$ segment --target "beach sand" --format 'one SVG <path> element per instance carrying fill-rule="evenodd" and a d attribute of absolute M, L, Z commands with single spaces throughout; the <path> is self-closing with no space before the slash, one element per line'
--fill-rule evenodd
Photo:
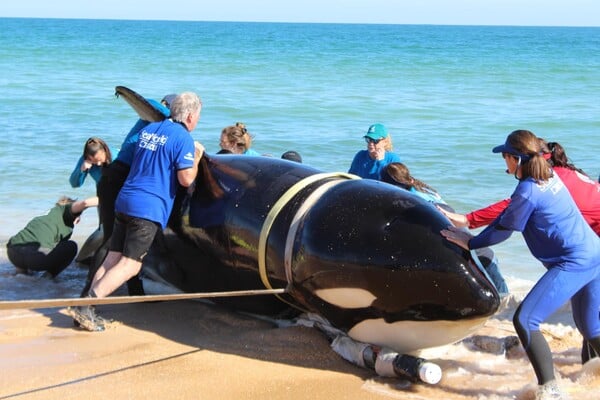
<path fill-rule="evenodd" d="M 91 333 L 74 328 L 65 309 L 25 310 L 0 310 L 0 399 L 160 399 L 328 399 L 533 399 L 533 371 L 519 346 L 507 355 L 480 350 L 474 342 L 502 343 L 504 337 L 514 335 L 510 316 L 516 302 L 491 319 L 470 338 L 445 348 L 434 361 L 442 367 L 444 375 L 440 383 L 433 385 L 410 383 L 402 379 L 378 377 L 374 371 L 358 367 L 344 360 L 332 350 L 325 335 L 316 329 L 303 326 L 279 328 L 270 322 L 197 301 L 174 301 L 120 305 L 98 306 L 100 315 L 116 319 L 106 331 Z M 600 373 L 596 371 L 599 363 L 591 362 L 582 370 L 579 353 L 581 338 L 573 328 L 566 308 L 543 327 L 554 353 L 555 363 L 561 383 L 572 399 L 596 398 L 600 390 Z"/>

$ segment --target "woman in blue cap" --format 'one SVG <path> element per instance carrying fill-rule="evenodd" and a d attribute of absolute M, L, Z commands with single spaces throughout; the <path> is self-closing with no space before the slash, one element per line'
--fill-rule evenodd
<path fill-rule="evenodd" d="M 537 376 L 538 384 L 537 399 L 561 399 L 562 395 L 555 380 L 551 351 L 540 329 L 540 324 L 570 299 L 574 321 L 578 329 L 596 352 L 600 351 L 600 320 L 597 313 L 600 308 L 600 239 L 585 221 L 564 184 L 552 171 L 541 151 L 539 139 L 531 132 L 526 130 L 516 130 L 507 137 L 505 144 L 495 147 L 492 152 L 502 154 L 509 172 L 519 181 L 511 197 L 511 202 L 501 215 L 476 237 L 454 226 L 440 232 L 444 237 L 466 249 L 476 249 L 497 244 L 507 239 L 513 231 L 521 231 L 531 253 L 548 269 L 530 291 L 516 310 L 513 321 L 517 333 Z"/>
<path fill-rule="evenodd" d="M 367 179 L 381 180 L 381 170 L 390 163 L 395 162 L 401 162 L 400 157 L 396 154 L 392 152 L 392 144 L 391 137 L 386 127 L 383 124 L 377 123 L 370 126 L 364 138 L 367 144 L 367 149 L 359 151 L 355 156 L 348 172 Z"/>

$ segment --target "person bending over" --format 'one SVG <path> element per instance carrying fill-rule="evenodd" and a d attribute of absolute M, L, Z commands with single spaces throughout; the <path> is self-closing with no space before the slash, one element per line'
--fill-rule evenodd
<path fill-rule="evenodd" d="M 50 278 L 54 278 L 72 262 L 78 252 L 77 243 L 70 239 L 75 225 L 80 221 L 81 214 L 86 208 L 98 206 L 98 197 L 92 197 L 78 201 L 63 196 L 47 214 L 33 218 L 26 226 L 15 235 L 10 238 L 7 244 L 7 256 L 11 263 L 17 268 L 17 272 L 29 273 L 27 271 L 45 271 Z"/>
<path fill-rule="evenodd" d="M 565 303 L 570 300 L 574 320 L 578 330 L 596 352 L 600 352 L 600 239 L 585 221 L 565 185 L 552 171 L 542 153 L 539 140 L 532 132 L 525 130 L 516 130 L 509 135 L 504 144 L 494 148 L 493 153 L 502 153 L 508 172 L 514 175 L 518 183 L 504 212 L 476 237 L 463 229 L 451 226 L 441 232 L 442 236 L 468 250 L 494 245 L 508 239 L 514 230 L 521 232 L 531 252 L 545 267 L 546 271 L 528 293 L 516 310 L 513 321 L 516 331 L 536 374 L 539 386 L 537 395 L 539 399 L 562 398 L 561 392 L 555 380 L 552 353 L 540 329 L 540 324 Z"/>
<path fill-rule="evenodd" d="M 195 180 L 198 170 L 198 164 L 204 152 L 203 145 L 194 141 L 190 133 L 195 129 L 200 118 L 201 104 L 199 97 L 193 92 L 184 92 L 177 96 L 171 104 L 171 118 L 162 121 L 149 124 L 140 132 L 129 174 L 117 198 L 115 206 L 115 221 L 108 254 L 94 276 L 87 297 L 96 298 L 107 297 L 130 278 L 138 274 L 142 266 L 142 260 L 149 250 L 158 230 L 165 228 L 172 209 L 178 185 L 189 187 Z M 69 313 L 80 326 L 91 331 L 101 331 L 105 329 L 104 321 L 97 316 L 93 306 L 68 308 Z"/>

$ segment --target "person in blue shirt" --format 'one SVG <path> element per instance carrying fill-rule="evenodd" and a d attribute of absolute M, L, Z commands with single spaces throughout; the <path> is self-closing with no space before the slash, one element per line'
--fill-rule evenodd
<path fill-rule="evenodd" d="M 235 125 L 224 127 L 221 133 L 219 146 L 220 144 L 221 151 L 228 151 L 232 154 L 239 154 L 255 156 L 260 156 L 261 154 L 251 148 L 253 137 L 248 131 L 245 124 L 237 121 Z"/>
<path fill-rule="evenodd" d="M 76 165 L 70 176 L 69 181 L 73 188 L 77 188 L 82 186 L 88 174 L 93 178 L 96 184 L 100 181 L 103 167 L 111 163 L 112 159 L 111 151 L 105 141 L 96 137 L 92 137 L 86 140 L 83 150 L 83 154 L 78 160 Z"/>
<path fill-rule="evenodd" d="M 97 193 L 99 200 L 99 219 L 102 226 L 103 234 L 103 241 L 96 253 L 96 258 L 103 258 L 106 253 L 106 245 L 112 235 L 115 216 L 115 202 L 119 192 L 123 185 L 128 175 L 139 135 L 140 130 L 147 126 L 150 122 L 139 118 L 127 134 L 122 143 L 119 151 L 113 162 L 105 165 L 102 169 L 102 175 L 97 184 Z M 153 99 L 146 99 L 152 106 L 167 118 L 171 115 L 168 106 L 177 95 L 171 94 L 166 96 L 159 102 Z M 138 277 L 133 277 L 127 282 L 128 292 L 131 295 L 142 295 L 144 294 L 141 282 Z M 88 291 L 92 279 L 99 264 L 97 261 L 88 272 L 87 283 L 82 292 L 82 296 Z"/>
<path fill-rule="evenodd" d="M 165 229 L 173 206 L 178 186 L 189 187 L 195 180 L 198 170 L 198 164 L 204 152 L 203 146 L 193 140 L 191 133 L 196 127 L 200 118 L 201 102 L 198 96 L 191 92 L 184 92 L 177 96 L 171 104 L 171 118 L 149 124 L 140 133 L 128 177 L 120 191 L 115 204 L 115 223 L 108 254 L 94 276 L 87 297 L 96 298 L 106 298 L 130 278 L 138 274 L 142 266 L 142 260 L 149 250 L 158 231 Z M 104 321 L 96 315 L 93 306 L 69 308 L 69 313 L 80 326 L 91 331 L 100 331 L 105 329 Z"/>
<path fill-rule="evenodd" d="M 88 175 L 95 181 L 96 193 L 98 196 L 98 185 L 102 175 L 102 171 L 106 169 L 112 161 L 112 155 L 108 145 L 101 138 L 95 137 L 89 137 L 84 144 L 83 152 L 69 178 L 70 185 L 74 188 L 82 187 Z M 97 208 L 99 222 L 98 227 L 86 241 L 76 259 L 76 262 L 82 266 L 89 266 L 94 258 L 89 254 L 94 254 L 98 246 L 103 241 L 102 210 L 99 204 Z"/>
<path fill-rule="evenodd" d="M 541 152 L 539 139 L 531 132 L 526 130 L 516 130 L 509 135 L 504 144 L 494 148 L 493 153 L 502 153 L 508 172 L 514 175 L 518 183 L 507 208 L 485 229 L 475 237 L 466 231 L 451 226 L 440 232 L 444 237 L 466 249 L 474 249 L 494 245 L 507 239 L 513 231 L 521 232 L 530 251 L 545 267 L 546 271 L 529 292 L 516 310 L 513 321 L 517 333 L 535 372 L 539 384 L 537 398 L 563 398 L 555 379 L 551 351 L 540 329 L 540 324 L 565 303 L 570 300 L 575 324 L 582 335 L 598 354 L 600 350 L 600 320 L 598 312 L 600 308 L 600 239 L 585 221 L 564 184 L 552 170 Z"/>
<path fill-rule="evenodd" d="M 366 179 L 381 180 L 381 170 L 387 165 L 392 162 L 401 162 L 400 157 L 396 154 L 392 152 L 392 144 L 391 137 L 386 127 L 383 124 L 377 123 L 369 127 L 364 137 L 367 144 L 367 149 L 359 151 L 355 156 L 348 172 Z"/>

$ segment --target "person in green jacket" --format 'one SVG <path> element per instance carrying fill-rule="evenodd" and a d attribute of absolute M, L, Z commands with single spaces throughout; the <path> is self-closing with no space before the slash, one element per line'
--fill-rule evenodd
<path fill-rule="evenodd" d="M 78 250 L 76 241 L 70 240 L 75 225 L 80 221 L 81 214 L 86 208 L 98 206 L 98 197 L 92 197 L 78 201 L 63 196 L 47 214 L 33 218 L 26 226 L 15 235 L 11 237 L 7 244 L 7 256 L 11 263 L 17 268 L 17 272 L 27 273 L 31 271 L 46 271 L 53 279 L 74 260 Z"/>

